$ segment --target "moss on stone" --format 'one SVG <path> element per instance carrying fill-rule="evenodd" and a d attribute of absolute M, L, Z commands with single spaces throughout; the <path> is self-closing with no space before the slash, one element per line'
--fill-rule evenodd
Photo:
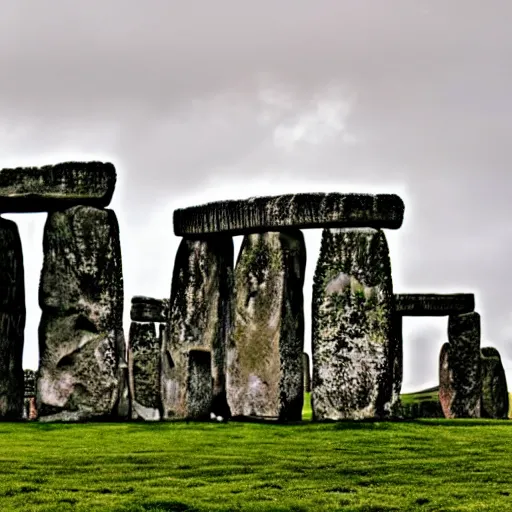
<path fill-rule="evenodd" d="M 314 279 L 312 310 L 313 318 L 313 417 L 318 420 L 331 419 L 378 417 L 390 416 L 397 398 L 393 386 L 394 367 L 393 356 L 397 342 L 392 327 L 393 303 L 391 272 L 387 243 L 382 231 L 369 228 L 323 229 L 321 248 Z"/>
<path fill-rule="evenodd" d="M 240 200 L 221 201 L 174 211 L 174 233 L 179 236 L 190 236 L 220 233 L 225 233 L 230 235 L 268 232 L 291 228 L 338 227 L 357 227 L 368 226 L 378 228 L 385 227 L 393 229 L 399 228 L 403 222 L 404 206 L 403 202 L 398 196 L 391 194 L 372 195 L 368 194 L 310 193 L 306 194 L 292 194 L 269 197 L 260 197 Z"/>
<path fill-rule="evenodd" d="M 77 206 L 70 209 L 49 214 L 43 236 L 44 259 L 39 292 L 39 297 L 42 315 L 39 331 L 40 357 L 40 368 L 37 387 L 38 410 L 42 416 L 78 411 L 82 418 L 115 415 L 119 405 L 120 389 L 124 384 L 119 381 L 121 367 L 126 364 L 126 351 L 122 326 L 123 290 L 119 229 L 114 212 L 86 206 Z"/>
<path fill-rule="evenodd" d="M 288 230 L 284 232 L 274 232 L 248 235 L 244 238 L 235 270 L 235 324 L 228 348 L 228 399 L 232 413 L 238 416 L 253 416 L 278 418 L 282 420 L 300 419 L 303 397 L 302 355 L 303 351 L 303 297 L 302 292 L 305 264 L 305 247 L 302 233 L 298 230 Z"/>

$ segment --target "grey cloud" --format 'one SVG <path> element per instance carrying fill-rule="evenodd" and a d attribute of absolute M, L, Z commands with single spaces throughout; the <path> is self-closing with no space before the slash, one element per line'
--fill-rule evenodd
<path fill-rule="evenodd" d="M 238 197 L 253 195 L 253 179 L 267 179 L 270 195 L 276 178 L 289 180 L 291 192 L 297 183 L 326 183 L 332 189 L 348 185 L 405 190 L 406 216 L 394 247 L 395 291 L 476 291 L 484 337 L 506 351 L 510 304 L 507 284 L 512 247 L 509 223 L 512 213 L 508 194 L 512 184 L 508 135 L 512 127 L 510 92 L 512 85 L 510 20 L 512 5 L 506 2 L 439 0 L 376 2 L 371 0 L 268 1 L 247 3 L 224 0 L 213 2 L 124 1 L 75 3 L 53 0 L 43 2 L 20 0 L 4 3 L 0 20 L 0 160 L 41 156 L 41 163 L 63 152 L 107 155 L 118 167 L 119 184 L 113 201 L 121 223 L 127 294 L 150 293 L 167 294 L 174 253 L 164 257 L 158 244 L 171 251 L 175 243 L 167 207 L 186 195 L 216 184 L 239 183 Z M 291 127 L 303 113 L 315 112 L 315 101 L 339 86 L 341 100 L 352 101 L 345 130 L 359 141 L 354 146 L 343 142 L 343 130 L 317 144 L 301 140 L 289 152 L 274 143 L 275 128 L 281 123 Z M 290 108 L 275 108 L 273 122 L 261 123 L 263 90 L 289 95 Z M 150 219 L 158 240 L 140 243 Z M 413 344 L 420 357 L 420 342 Z"/>

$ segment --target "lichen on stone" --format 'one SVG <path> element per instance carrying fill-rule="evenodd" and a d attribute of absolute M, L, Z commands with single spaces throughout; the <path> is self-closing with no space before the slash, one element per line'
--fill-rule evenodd
<path fill-rule="evenodd" d="M 132 407 L 132 418 L 136 419 L 140 417 L 138 410 L 142 411 L 145 419 L 148 415 L 152 418 L 160 418 L 162 407 L 160 393 L 160 383 L 161 351 L 154 323 L 150 322 L 140 323 L 136 321 L 130 324 L 128 358 L 129 375 L 132 391 L 132 404 L 136 403 L 136 407 Z M 142 406 L 142 410 L 137 406 Z"/>
<path fill-rule="evenodd" d="M 398 343 L 392 325 L 394 308 L 390 260 L 387 243 L 383 231 L 371 228 L 323 229 L 320 253 L 314 277 L 312 312 L 313 387 L 312 392 L 313 419 L 318 420 L 381 418 L 391 416 L 396 408 L 397 394 L 393 382 L 397 364 L 395 355 Z"/>
<path fill-rule="evenodd" d="M 229 411 L 226 399 L 225 376 L 225 353 L 226 341 L 231 328 L 232 316 L 233 242 L 230 236 L 218 236 L 195 240 L 183 239 L 177 251 L 174 267 L 169 305 L 169 323 L 162 349 L 162 398 L 164 419 L 185 418 L 189 415 L 191 395 L 193 391 L 189 389 L 189 350 L 202 350 L 211 352 L 211 375 L 213 386 L 211 407 L 217 416 L 229 417 Z"/>
<path fill-rule="evenodd" d="M 289 230 L 281 232 L 272 232 L 247 235 L 243 240 L 235 271 L 235 316 L 233 332 L 229 340 L 227 355 L 227 394 L 231 413 L 236 416 L 274 418 L 282 421 L 300 420 L 303 400 L 303 346 L 304 340 L 303 287 L 306 255 L 303 236 L 300 230 Z"/>
<path fill-rule="evenodd" d="M 106 207 L 110 202 L 114 191 L 116 180 L 116 172 L 112 163 L 94 162 L 67 162 L 39 167 L 10 168 L 0 170 L 0 212 L 31 212 L 60 210 L 74 206 L 81 205 L 100 207 Z"/>
<path fill-rule="evenodd" d="M 404 203 L 398 196 L 391 194 L 372 195 L 368 194 L 309 193 L 264 197 L 255 197 L 244 200 L 220 201 L 174 211 L 174 233 L 179 236 L 189 236 L 222 233 L 231 235 L 269 232 L 292 228 L 339 227 L 368 227 L 397 229 L 402 225 L 404 210 Z"/>
<path fill-rule="evenodd" d="M 40 358 L 37 386 L 37 405 L 40 415 L 66 419 L 77 416 L 66 414 L 71 411 L 77 412 L 79 417 L 115 417 L 119 410 L 127 409 L 119 402 L 126 396 L 120 393 L 125 383 L 120 381 L 126 367 L 126 350 L 122 325 L 123 299 L 123 286 L 119 231 L 116 216 L 112 210 L 102 210 L 87 206 L 77 206 L 67 210 L 50 213 L 45 226 L 43 240 L 44 259 L 39 291 L 39 301 L 42 312 L 39 334 Z"/>

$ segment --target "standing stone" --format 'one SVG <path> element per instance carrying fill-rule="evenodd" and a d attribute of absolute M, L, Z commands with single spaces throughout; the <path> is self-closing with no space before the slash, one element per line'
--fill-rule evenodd
<path fill-rule="evenodd" d="M 118 223 L 114 211 L 84 206 L 78 206 L 67 210 L 49 213 L 45 227 L 43 240 L 44 260 L 41 277 L 39 299 L 42 315 L 39 331 L 40 359 L 37 387 L 37 401 L 40 420 L 49 421 L 56 420 L 71 421 L 114 416 L 120 409 L 120 390 L 124 387 L 120 380 L 126 373 L 126 350 L 122 325 L 123 299 L 123 285 Z"/>
<path fill-rule="evenodd" d="M 235 323 L 232 336 L 229 341 L 227 360 L 227 386 L 228 402 L 233 416 L 250 416 L 276 418 L 283 421 L 296 421 L 301 419 L 303 403 L 303 359 L 304 339 L 303 288 L 306 257 L 304 239 L 301 230 L 289 230 L 285 232 L 270 232 L 245 236 L 242 244 L 235 271 Z"/>
<path fill-rule="evenodd" d="M 132 403 L 132 419 L 140 418 L 144 420 L 159 420 L 161 415 L 160 384 L 160 348 L 154 323 L 144 323 L 132 322 L 130 327 L 128 360 Z"/>
<path fill-rule="evenodd" d="M 476 418 L 480 417 L 481 394 L 482 388 L 480 354 L 480 315 L 475 312 L 465 314 L 449 316 L 448 335 L 449 343 L 443 345 L 440 356 L 439 397 L 444 414 L 446 418 Z"/>
<path fill-rule="evenodd" d="M 439 359 L 439 400 L 445 417 L 447 418 L 451 417 L 451 413 L 450 409 L 453 396 L 453 392 L 452 379 L 449 361 L 450 343 L 444 343 L 441 348 Z"/>
<path fill-rule="evenodd" d="M 393 331 L 392 336 L 393 342 L 390 346 L 390 359 L 392 363 L 393 375 L 391 382 L 391 391 L 392 395 L 391 404 L 391 416 L 400 416 L 400 411 L 402 410 L 401 397 L 400 399 L 403 379 L 403 318 L 401 315 L 397 315 L 395 310 L 393 317 Z"/>
<path fill-rule="evenodd" d="M 393 358 L 396 342 L 392 328 L 392 320 L 394 308 L 390 260 L 387 242 L 383 231 L 371 228 L 323 229 L 320 254 L 314 278 L 312 312 L 313 387 L 312 396 L 313 419 L 318 420 L 330 420 L 376 418 L 389 416 L 392 412 L 394 363 Z"/>
<path fill-rule="evenodd" d="M 506 376 L 499 352 L 494 348 L 486 347 L 481 349 L 482 381 L 481 412 L 481 417 L 499 419 L 507 419 L 509 408 L 509 399 Z"/>
<path fill-rule="evenodd" d="M 24 270 L 22 248 L 17 226 L 14 222 L 0 217 L 0 419 L 7 420 L 14 420 L 21 419 L 23 415 L 24 391 L 24 377 L 22 365 L 22 359 L 24 340 L 24 331 L 26 314 L 25 307 Z"/>
<path fill-rule="evenodd" d="M 183 239 L 178 249 L 175 261 L 169 306 L 169 326 L 165 333 L 162 348 L 162 398 L 164 419 L 189 418 L 196 414 L 196 406 L 192 403 L 195 398 L 195 390 L 189 387 L 196 381 L 190 379 L 189 352 L 193 350 L 201 350 L 210 352 L 213 387 L 210 409 L 217 415 L 225 417 L 230 416 L 226 398 L 225 361 L 225 348 L 232 320 L 231 308 L 233 253 L 233 242 L 230 236 L 218 236 L 197 240 Z"/>
<path fill-rule="evenodd" d="M 311 391 L 311 381 L 310 364 L 310 360 L 309 356 L 310 355 L 305 352 L 303 354 L 303 360 L 304 388 L 304 392 L 306 393 L 310 393 Z"/>
<path fill-rule="evenodd" d="M 210 352 L 206 350 L 190 350 L 188 354 L 188 381 L 187 385 L 188 395 L 188 411 L 187 415 L 189 419 L 199 420 L 208 418 L 210 413 L 213 396 L 211 369 L 212 365 Z"/>

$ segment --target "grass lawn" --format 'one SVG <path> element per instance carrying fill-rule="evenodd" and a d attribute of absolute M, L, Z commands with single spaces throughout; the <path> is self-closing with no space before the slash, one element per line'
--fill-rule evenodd
<path fill-rule="evenodd" d="M 401 398 L 402 403 L 409 403 L 421 401 L 439 401 L 439 390 L 438 386 L 423 390 L 419 392 L 405 394 L 401 394 L 400 398 Z"/>
<path fill-rule="evenodd" d="M 412 422 L 345 422 L 326 424 L 303 423 L 292 425 L 233 423 L 181 423 L 70 424 L 0 423 L 0 510 L 107 511 L 367 511 L 411 510 L 432 511 L 512 511 L 512 422 L 487 420 L 420 420 Z"/>

